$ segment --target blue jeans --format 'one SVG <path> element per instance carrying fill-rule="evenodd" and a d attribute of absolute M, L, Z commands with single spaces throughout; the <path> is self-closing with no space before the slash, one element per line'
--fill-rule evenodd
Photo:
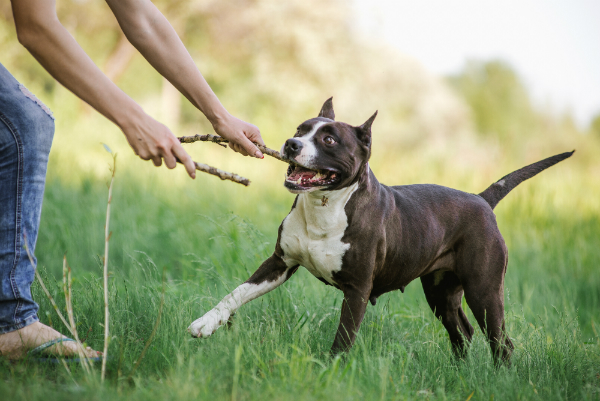
<path fill-rule="evenodd" d="M 38 305 L 33 301 L 30 288 L 35 276 L 36 258 L 30 263 L 25 247 L 25 241 L 32 255 L 35 249 L 40 219 L 48 159 L 54 132 L 54 118 L 50 110 L 23 86 L 0 64 L 0 334 L 17 330 L 37 321 Z"/>

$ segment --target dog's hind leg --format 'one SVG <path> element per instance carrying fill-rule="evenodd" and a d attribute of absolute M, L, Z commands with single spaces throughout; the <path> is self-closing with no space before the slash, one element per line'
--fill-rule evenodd
<path fill-rule="evenodd" d="M 428 303 L 435 315 L 442 323 L 448 332 L 455 355 L 460 358 L 464 357 L 467 350 L 468 344 L 471 341 L 474 330 L 472 326 L 469 322 L 461 306 L 461 302 L 463 294 L 463 288 L 459 279 L 452 271 L 436 271 L 421 277 L 422 286 Z"/>
<path fill-rule="evenodd" d="M 457 274 L 463 285 L 466 300 L 482 331 L 487 335 L 493 355 L 496 361 L 501 360 L 508 363 L 514 347 L 505 329 L 504 310 L 504 277 L 507 260 L 507 254 L 504 242 L 498 232 L 498 237 L 493 237 L 484 241 L 478 240 L 470 245 L 466 245 L 459 253 L 457 260 Z"/>
<path fill-rule="evenodd" d="M 214 333 L 218 328 L 227 322 L 237 309 L 246 303 L 273 290 L 286 281 L 297 270 L 298 265 L 288 267 L 286 263 L 278 255 L 274 254 L 268 258 L 250 278 L 223 299 L 217 306 L 200 318 L 196 320 L 188 327 L 188 331 L 195 337 L 207 337 Z"/>
<path fill-rule="evenodd" d="M 501 360 L 505 362 L 509 362 L 514 347 L 505 329 L 504 310 L 502 299 L 504 294 L 498 294 L 497 289 L 493 288 L 476 288 L 472 289 L 465 285 L 465 297 L 483 332 L 487 335 L 493 355 L 496 361 Z"/>

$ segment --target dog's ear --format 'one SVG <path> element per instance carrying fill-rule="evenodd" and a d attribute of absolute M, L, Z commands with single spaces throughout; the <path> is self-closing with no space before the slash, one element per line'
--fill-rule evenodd
<path fill-rule="evenodd" d="M 359 127 L 355 127 L 356 132 L 359 139 L 368 145 L 372 144 L 371 143 L 371 128 L 372 124 L 376 117 L 378 113 L 378 111 L 376 111 L 367 121 L 360 126 Z"/>
<path fill-rule="evenodd" d="M 319 114 L 318 117 L 322 117 L 330 119 L 335 121 L 335 115 L 332 102 L 332 97 L 331 97 L 325 101 Z"/>

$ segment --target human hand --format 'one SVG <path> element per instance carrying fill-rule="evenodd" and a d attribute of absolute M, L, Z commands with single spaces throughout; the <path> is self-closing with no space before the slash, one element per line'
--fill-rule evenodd
<path fill-rule="evenodd" d="M 254 125 L 243 121 L 228 114 L 225 118 L 219 119 L 212 125 L 216 133 L 229 141 L 230 148 L 237 152 L 238 152 L 245 156 L 251 155 L 260 159 L 264 158 L 262 153 L 252 142 L 258 143 L 264 146 L 264 142 L 260 134 L 260 130 Z"/>
<path fill-rule="evenodd" d="M 161 166 L 163 159 L 168 169 L 173 169 L 178 161 L 184 165 L 190 177 L 194 179 L 196 175 L 195 165 L 193 161 L 174 134 L 164 125 L 152 118 L 142 111 L 131 114 L 129 118 L 123 123 L 120 126 L 134 152 L 143 160 L 152 160 L 155 166 Z"/>

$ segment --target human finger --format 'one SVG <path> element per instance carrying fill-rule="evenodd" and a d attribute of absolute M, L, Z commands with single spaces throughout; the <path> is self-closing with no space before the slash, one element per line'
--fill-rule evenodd
<path fill-rule="evenodd" d="M 229 147 L 236 152 L 237 152 L 244 156 L 248 156 L 249 155 L 245 150 L 245 149 L 238 144 L 231 141 L 229 143 Z"/>
<path fill-rule="evenodd" d="M 161 152 L 161 156 L 164 160 L 165 164 L 167 168 L 172 169 L 176 167 L 176 157 L 173 155 L 172 150 L 174 149 L 166 149 Z"/>
<path fill-rule="evenodd" d="M 239 143 L 238 143 L 241 148 L 243 148 L 246 153 L 260 159 L 264 158 L 263 154 L 262 153 L 246 136 L 243 136 L 239 138 Z"/>
<path fill-rule="evenodd" d="M 246 131 L 246 135 L 249 140 L 253 142 L 258 143 L 261 145 L 265 146 L 265 144 L 260 133 L 260 132 L 259 128 L 251 124 L 250 123 L 250 128 Z"/>
<path fill-rule="evenodd" d="M 172 150 L 174 155 L 179 161 L 181 163 L 185 166 L 187 172 L 192 179 L 196 179 L 196 172 L 195 165 L 192 159 L 179 143 L 174 145 Z"/>

